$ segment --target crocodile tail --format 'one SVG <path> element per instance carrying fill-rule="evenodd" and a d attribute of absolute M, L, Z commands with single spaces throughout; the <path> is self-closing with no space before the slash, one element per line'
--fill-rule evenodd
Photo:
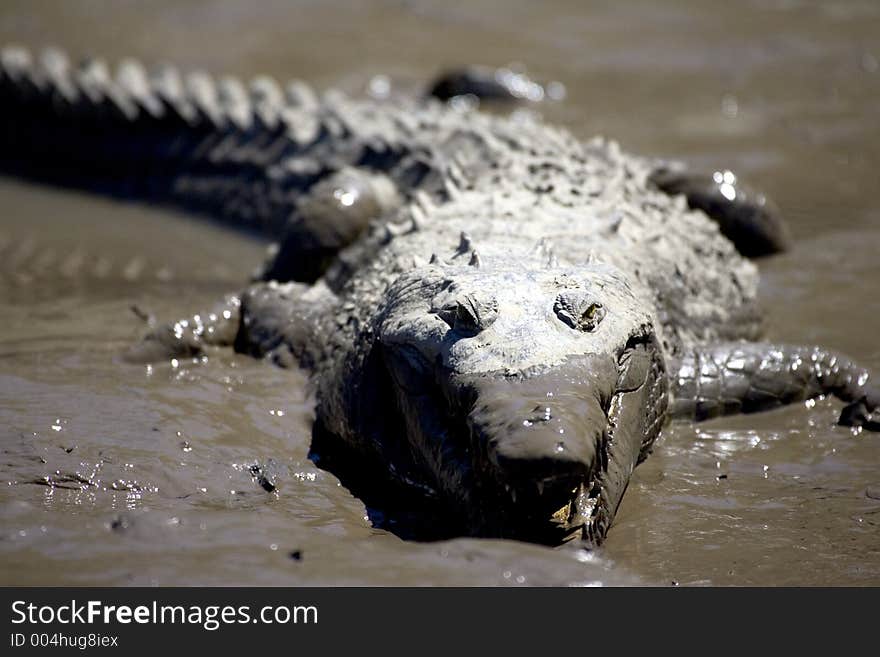
<path fill-rule="evenodd" d="M 74 67 L 63 53 L 52 48 L 35 57 L 22 48 L 8 47 L 0 51 L 0 171 L 16 176 L 100 192 L 126 198 L 164 202 L 218 217 L 239 226 L 274 236 L 280 235 L 292 211 L 297 192 L 308 188 L 321 174 L 313 171 L 286 171 L 284 161 L 321 140 L 315 97 L 305 85 L 293 84 L 284 91 L 270 78 L 257 78 L 246 86 L 230 76 L 216 79 L 204 73 L 183 74 L 168 66 L 148 72 L 135 60 L 122 61 L 113 71 L 102 61 L 88 60 Z"/>

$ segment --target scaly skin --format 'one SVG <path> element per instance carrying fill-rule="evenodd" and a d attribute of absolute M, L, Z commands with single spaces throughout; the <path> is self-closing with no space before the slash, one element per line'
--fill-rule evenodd
<path fill-rule="evenodd" d="M 443 510 L 432 532 L 504 536 L 557 543 L 576 534 L 597 544 L 608 530 L 635 465 L 646 456 L 669 415 L 701 416 L 737 397 L 744 412 L 817 394 L 833 393 L 850 403 L 845 419 L 871 426 L 869 415 L 880 402 L 869 373 L 842 359 L 803 369 L 787 360 L 802 352 L 749 342 L 760 336 L 756 269 L 718 228 L 744 206 L 724 192 L 716 222 L 659 188 L 656 162 L 624 154 L 615 143 L 598 138 L 587 143 L 537 120 L 494 117 L 425 100 L 397 99 L 391 104 L 328 94 L 319 100 L 301 90 L 293 103 L 265 79 L 246 93 L 238 83 L 197 76 L 180 88 L 169 70 L 151 80 L 130 64 L 113 81 L 98 64 L 74 72 L 55 54 L 38 67 L 17 51 L 5 51 L 0 85 L 5 167 L 20 174 L 178 203 L 261 225 L 282 241 L 261 282 L 221 307 L 154 333 L 147 341 L 149 355 L 197 351 L 210 344 L 234 344 L 237 350 L 310 369 L 317 394 L 316 457 L 351 475 L 352 485 L 367 492 L 391 481 Z M 695 374 L 694 363 L 706 363 L 710 354 L 717 372 Z M 736 347 L 749 365 L 737 370 Z"/>

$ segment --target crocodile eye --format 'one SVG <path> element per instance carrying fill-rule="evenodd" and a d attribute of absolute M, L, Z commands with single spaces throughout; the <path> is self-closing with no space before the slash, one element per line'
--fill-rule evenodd
<path fill-rule="evenodd" d="M 595 329 L 605 316 L 605 309 L 600 303 L 591 303 L 588 307 L 581 315 L 579 322 L 579 329 L 587 331 L 591 331 Z"/>
<path fill-rule="evenodd" d="M 475 335 L 489 327 L 494 322 L 498 315 L 497 302 L 494 297 L 483 299 L 470 294 L 466 294 L 444 304 L 439 308 L 432 311 L 447 323 L 454 330 L 465 335 Z"/>
<path fill-rule="evenodd" d="M 605 317 L 606 311 L 603 305 L 597 301 L 581 293 L 564 292 L 558 296 L 554 305 L 554 311 L 558 318 L 573 329 L 585 332 L 592 332 Z"/>

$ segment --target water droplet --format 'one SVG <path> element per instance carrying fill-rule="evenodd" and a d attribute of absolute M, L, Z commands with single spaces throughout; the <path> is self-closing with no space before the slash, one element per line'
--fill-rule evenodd
<path fill-rule="evenodd" d="M 546 91 L 547 95 L 551 100 L 560 101 L 566 97 L 567 93 L 565 85 L 558 81 L 551 81 L 546 86 Z"/>
<path fill-rule="evenodd" d="M 721 106 L 721 110 L 723 115 L 729 118 L 737 118 L 739 107 L 737 98 L 729 93 L 722 97 Z"/>
<path fill-rule="evenodd" d="M 555 447 L 555 451 L 558 453 L 564 452 L 565 450 L 565 446 L 563 442 L 557 442 Z M 559 431 L 562 432 L 562 430 Z"/>
<path fill-rule="evenodd" d="M 369 82 L 368 89 L 371 96 L 378 99 L 383 99 L 389 96 L 391 89 L 391 82 L 387 75 L 375 75 Z"/>
<path fill-rule="evenodd" d="M 586 563 L 594 561 L 596 557 L 593 553 L 587 550 L 581 549 L 576 552 L 575 557 L 579 562 Z"/>
<path fill-rule="evenodd" d="M 348 207 L 352 206 L 357 199 L 358 195 L 356 191 L 339 188 L 334 191 L 333 195 L 343 206 Z"/>

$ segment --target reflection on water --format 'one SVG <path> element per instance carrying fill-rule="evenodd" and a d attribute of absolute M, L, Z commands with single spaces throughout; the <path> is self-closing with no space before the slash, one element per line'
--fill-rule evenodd
<path fill-rule="evenodd" d="M 21 266 L 0 266 L 0 450 L 0 581 L 6 583 L 315 584 L 608 584 L 642 582 L 696 584 L 880 584 L 880 467 L 879 438 L 834 427 L 838 406 L 827 400 L 763 415 L 668 428 L 651 458 L 637 470 L 607 543 L 597 556 L 571 547 L 556 550 L 504 541 L 459 540 L 435 544 L 409 544 L 370 526 L 363 504 L 307 459 L 312 413 L 304 376 L 221 351 L 200 360 L 135 367 L 121 362 L 119 351 L 143 331 L 143 313 L 168 318 L 192 311 L 239 287 L 261 258 L 262 246 L 170 213 L 0 181 L 0 238 L 37 244 L 17 251 Z M 874 195 L 880 150 L 876 119 L 880 105 L 880 6 L 873 2 L 758 1 L 707 6 L 698 2 L 476 2 L 465 5 L 420 1 L 291 3 L 271 0 L 250 6 L 228 0 L 150 3 L 80 2 L 40 7 L 12 0 L 0 8 L 0 40 L 37 47 L 54 42 L 76 53 L 172 61 L 217 72 L 266 73 L 361 91 L 374 81 L 415 89 L 447 65 L 524 63 L 537 80 L 562 80 L 567 98 L 537 108 L 582 136 L 605 132 L 639 153 L 680 157 L 708 171 L 732 169 L 774 197 L 789 219 L 796 242 L 793 252 L 762 264 L 769 333 L 774 339 L 834 346 L 880 371 L 880 300 L 874 292 L 879 278 L 880 211 Z M 28 275 L 25 263 L 78 249 L 93 259 L 92 274 L 64 278 Z M 277 490 L 266 492 L 251 473 L 253 465 L 271 469 Z"/>

